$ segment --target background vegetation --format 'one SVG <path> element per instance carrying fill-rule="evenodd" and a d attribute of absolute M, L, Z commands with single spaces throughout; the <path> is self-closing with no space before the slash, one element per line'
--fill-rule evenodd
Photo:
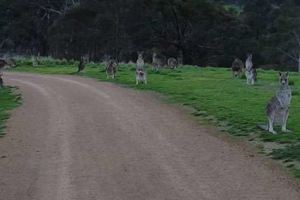
<path fill-rule="evenodd" d="M 150 61 L 152 50 L 158 51 L 168 57 L 175 57 L 183 53 L 185 63 L 203 66 L 230 66 L 235 57 L 245 58 L 247 53 L 254 53 L 255 64 L 267 68 L 278 68 L 285 66 L 296 71 L 300 50 L 300 2 L 296 0 L 165 0 L 33 0 L 24 1 L 20 0 L 0 0 L 0 48 L 4 53 L 8 52 L 26 55 L 37 55 L 79 60 L 80 56 L 88 54 L 92 60 L 97 61 L 102 60 L 105 55 L 112 55 L 120 61 L 136 60 L 136 51 L 145 50 L 147 60 Z"/>

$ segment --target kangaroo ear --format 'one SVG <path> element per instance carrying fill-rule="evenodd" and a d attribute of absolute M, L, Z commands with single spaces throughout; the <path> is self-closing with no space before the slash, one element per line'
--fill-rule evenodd
<path fill-rule="evenodd" d="M 288 77 L 289 76 L 289 72 L 286 72 L 286 76 Z"/>
<path fill-rule="evenodd" d="M 282 76 L 282 74 L 283 73 L 279 72 L 279 76 Z"/>

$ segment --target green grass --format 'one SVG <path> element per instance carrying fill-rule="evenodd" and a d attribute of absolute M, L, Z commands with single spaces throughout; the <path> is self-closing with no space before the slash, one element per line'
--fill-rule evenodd
<path fill-rule="evenodd" d="M 19 95 L 14 92 L 14 88 L 6 87 L 1 89 L 0 90 L 0 137 L 3 137 L 5 133 L 4 134 L 5 122 L 9 117 L 9 112 L 7 112 L 11 110 L 14 108 L 19 105 L 21 96 Z"/>
<path fill-rule="evenodd" d="M 222 130 L 235 136 L 247 138 L 249 140 L 286 144 L 286 148 L 274 151 L 272 155 L 274 158 L 283 159 L 289 159 L 299 160 L 299 147 L 295 146 L 300 142 L 300 125 L 299 121 L 300 117 L 300 75 L 296 73 L 290 73 L 291 86 L 293 89 L 293 97 L 290 115 L 288 123 L 288 128 L 293 131 L 291 134 L 284 134 L 277 130 L 281 134 L 273 135 L 256 128 L 257 124 L 266 124 L 265 108 L 266 104 L 275 93 L 278 86 L 278 72 L 258 70 L 258 83 L 254 86 L 247 86 L 244 79 L 232 79 L 230 69 L 220 68 L 199 68 L 188 66 L 174 70 L 162 70 L 158 72 L 153 72 L 148 69 L 148 85 L 135 86 L 135 70 L 134 66 L 128 65 L 121 65 L 118 72 L 116 80 L 108 80 L 140 90 L 149 90 L 158 92 L 167 96 L 170 102 L 179 103 L 191 107 L 195 110 L 193 115 L 218 126 Z M 39 67 L 23 66 L 15 69 L 15 71 L 54 74 L 74 74 L 76 67 L 71 65 L 49 66 L 44 65 Z M 103 65 L 90 65 L 81 75 L 98 79 L 103 81 L 107 81 Z"/>
<path fill-rule="evenodd" d="M 300 162 L 300 144 L 296 145 L 293 145 L 289 146 L 286 148 L 282 150 L 274 150 L 271 154 L 274 159 L 283 160 L 294 160 Z"/>

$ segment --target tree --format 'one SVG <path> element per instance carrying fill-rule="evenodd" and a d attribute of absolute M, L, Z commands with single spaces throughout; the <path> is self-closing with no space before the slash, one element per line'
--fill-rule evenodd
<path fill-rule="evenodd" d="M 274 23 L 273 30 L 270 34 L 269 39 L 269 43 L 274 50 L 278 51 L 273 54 L 280 59 L 281 64 L 287 63 L 289 64 L 293 63 L 297 63 L 297 68 L 300 73 L 300 5 L 295 2 L 297 1 L 292 0 L 288 0 L 281 4 L 280 13 Z"/>

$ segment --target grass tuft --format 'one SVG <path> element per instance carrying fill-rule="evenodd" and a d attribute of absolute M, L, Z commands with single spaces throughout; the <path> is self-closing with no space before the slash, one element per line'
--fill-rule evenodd
<path fill-rule="evenodd" d="M 21 96 L 15 92 L 15 88 L 7 87 L 3 87 L 5 88 L 0 89 L 0 137 L 2 137 L 6 134 L 4 132 L 5 126 L 5 122 L 9 117 L 9 111 L 16 107 L 20 104 L 21 100 Z"/>

